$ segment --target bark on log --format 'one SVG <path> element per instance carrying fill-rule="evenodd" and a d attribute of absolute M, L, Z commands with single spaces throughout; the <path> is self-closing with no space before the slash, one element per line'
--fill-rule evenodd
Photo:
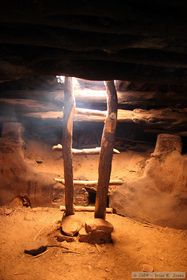
<path fill-rule="evenodd" d="M 136 109 L 132 111 L 130 110 L 124 110 L 118 109 L 118 123 L 131 124 L 129 125 L 137 124 L 146 129 L 156 131 L 156 130 L 160 133 L 169 132 L 173 133 L 174 132 L 182 136 L 183 136 L 183 131 L 186 131 L 187 123 L 186 112 L 186 108 L 180 109 L 176 109 L 172 110 L 171 108 L 161 108 L 159 109 L 152 109 L 148 110 L 140 109 Z M 49 111 L 47 112 L 38 112 L 28 113 L 24 114 L 24 117 L 34 118 L 38 119 L 55 121 L 59 120 L 63 118 L 61 111 Z M 105 121 L 103 117 L 89 116 L 85 116 L 81 117 L 81 115 L 74 115 L 74 122 L 101 122 Z M 1 121 L 5 121 L 10 120 L 5 116 L 0 116 Z M 15 119 L 11 119 L 14 121 Z"/>
<path fill-rule="evenodd" d="M 78 212 L 93 212 L 95 211 L 95 207 L 93 206 L 74 206 L 75 211 Z M 106 213 L 111 213 L 112 215 L 113 211 L 113 208 L 106 208 Z M 65 206 L 61 205 L 60 208 L 61 211 L 65 211 Z"/>
<path fill-rule="evenodd" d="M 73 177 L 72 156 L 72 145 L 73 123 L 73 117 L 75 105 L 75 102 L 73 94 L 72 82 L 72 78 L 70 77 L 65 77 L 64 90 L 64 114 L 63 127 L 63 131 L 62 144 L 64 148 L 63 155 L 64 163 L 64 167 L 65 189 L 65 197 L 66 215 L 70 215 L 74 214 L 73 201 L 74 188 L 73 181 Z"/>
<path fill-rule="evenodd" d="M 96 110 L 87 109 L 81 108 L 76 108 L 75 111 L 76 114 L 79 114 L 89 116 L 87 115 L 91 116 L 89 115 L 93 116 L 97 116 L 106 117 L 106 111 Z"/>
<path fill-rule="evenodd" d="M 105 81 L 107 96 L 107 114 L 103 131 L 101 142 L 101 150 L 99 164 L 99 169 L 98 171 L 99 173 L 97 191 L 96 195 L 95 218 L 101 218 L 105 219 L 107 202 L 108 189 L 110 180 L 111 168 L 114 142 L 115 138 L 115 133 L 117 121 L 117 106 L 118 102 L 117 99 L 117 95 L 114 83 L 114 81 Z"/>
<path fill-rule="evenodd" d="M 98 181 L 94 180 L 89 181 L 83 180 L 73 180 L 74 187 L 76 185 L 91 186 L 97 186 Z M 110 180 L 109 182 L 109 185 L 122 185 L 124 182 L 122 180 L 118 179 L 114 180 Z M 65 180 L 61 178 L 55 178 L 55 181 L 60 183 L 65 184 Z"/>
<path fill-rule="evenodd" d="M 101 147 L 97 147 L 95 148 L 90 148 L 80 149 L 76 149 L 72 148 L 72 153 L 75 154 L 92 154 L 96 155 L 94 154 L 99 154 L 101 150 Z M 57 151 L 62 151 L 63 149 L 62 145 L 60 144 L 56 144 L 58 145 L 54 145 L 52 148 L 52 150 Z M 120 152 L 119 150 L 115 149 L 113 149 L 113 153 L 119 154 Z"/>

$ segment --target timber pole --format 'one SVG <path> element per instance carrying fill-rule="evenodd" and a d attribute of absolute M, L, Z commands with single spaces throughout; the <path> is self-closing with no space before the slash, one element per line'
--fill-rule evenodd
<path fill-rule="evenodd" d="M 73 176 L 72 155 L 72 145 L 73 123 L 73 116 L 75 108 L 75 101 L 73 93 L 72 78 L 73 77 L 65 77 L 64 88 L 64 110 L 63 129 L 62 146 L 64 147 L 63 151 L 64 169 L 65 191 L 65 200 L 66 216 L 75 214 L 74 213 L 73 201 L 74 193 Z"/>
<path fill-rule="evenodd" d="M 105 219 L 107 203 L 108 190 L 109 186 L 111 170 L 112 164 L 113 150 L 115 138 L 115 134 L 117 121 L 117 109 L 118 103 L 116 89 L 113 81 L 107 81 L 105 82 L 107 97 L 107 113 L 104 126 L 103 131 L 101 142 L 101 149 L 99 161 L 98 177 L 98 181 L 96 197 L 95 214 L 95 218 L 100 218 Z"/>

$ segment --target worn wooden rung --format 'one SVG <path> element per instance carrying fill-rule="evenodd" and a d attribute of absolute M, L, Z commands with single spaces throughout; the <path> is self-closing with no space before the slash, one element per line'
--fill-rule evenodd
<path fill-rule="evenodd" d="M 85 180 L 73 180 L 73 184 L 76 185 L 91 186 L 97 186 L 98 181 L 96 180 L 89 181 Z M 122 185 L 124 182 L 122 180 L 118 179 L 114 180 L 110 180 L 109 185 Z M 65 180 L 61 178 L 54 178 L 55 181 L 60 183 L 65 184 Z"/>
<path fill-rule="evenodd" d="M 72 153 L 75 154 L 99 154 L 101 150 L 101 147 L 97 147 L 93 148 L 89 148 L 81 149 L 76 149 L 72 148 Z M 52 148 L 53 151 L 62 151 L 63 149 L 62 145 L 60 144 L 56 144 L 58 145 L 54 145 Z M 119 154 L 120 152 L 120 151 L 114 148 L 113 151 L 113 153 Z"/>
<path fill-rule="evenodd" d="M 74 210 L 77 212 L 93 212 L 95 211 L 95 207 L 93 206 L 74 206 Z M 106 208 L 106 213 L 111 214 L 113 213 L 113 208 Z M 65 211 L 65 209 L 66 211 L 65 206 L 61 205 L 60 208 L 61 211 Z"/>

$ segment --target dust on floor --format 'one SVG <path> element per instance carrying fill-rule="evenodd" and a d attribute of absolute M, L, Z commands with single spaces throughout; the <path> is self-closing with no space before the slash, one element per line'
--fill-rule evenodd
<path fill-rule="evenodd" d="M 122 279 L 126 280 L 131 279 L 131 272 L 136 271 L 142 271 L 142 267 L 145 263 L 154 268 L 154 271 L 187 271 L 187 230 L 179 230 L 168 228 L 164 228 L 149 224 L 140 223 L 130 219 L 113 214 L 108 214 L 107 219 L 114 225 L 113 244 L 94 245 L 76 242 L 70 243 L 61 243 L 74 253 L 65 253 L 62 248 L 49 247 L 46 252 L 35 257 L 24 254 L 25 245 L 29 242 L 36 241 L 39 237 L 44 236 L 52 230 L 57 221 L 62 219 L 62 212 L 54 208 L 14 209 L 5 209 L 1 208 L 0 223 L 0 280 L 81 280 L 93 280 L 113 280 Z M 84 221 L 93 217 L 93 213 L 86 213 L 76 213 L 77 217 Z"/>

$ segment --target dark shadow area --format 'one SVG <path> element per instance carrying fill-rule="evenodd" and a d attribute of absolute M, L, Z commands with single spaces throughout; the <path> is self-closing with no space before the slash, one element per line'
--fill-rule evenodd
<path fill-rule="evenodd" d="M 96 191 L 89 188 L 86 188 L 86 189 L 88 193 L 88 201 L 89 205 L 91 205 L 95 206 L 96 196 Z M 109 207 L 109 195 L 107 198 L 107 207 Z"/>

